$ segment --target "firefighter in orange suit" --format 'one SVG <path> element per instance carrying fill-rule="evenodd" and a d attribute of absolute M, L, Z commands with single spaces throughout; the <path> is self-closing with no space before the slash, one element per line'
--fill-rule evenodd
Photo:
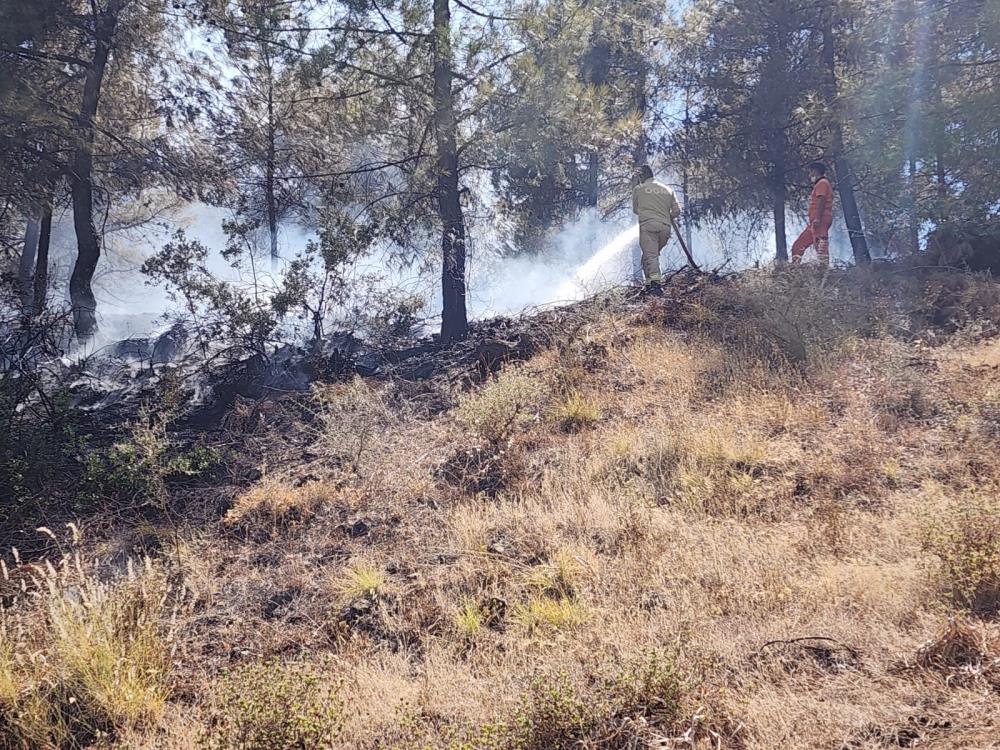
<path fill-rule="evenodd" d="M 807 227 L 794 242 L 791 250 L 792 264 L 800 264 L 805 250 L 814 244 L 820 265 L 829 266 L 829 234 L 833 217 L 833 185 L 826 176 L 826 166 L 820 162 L 814 162 L 809 165 L 809 173 L 814 185 L 810 198 Z"/>

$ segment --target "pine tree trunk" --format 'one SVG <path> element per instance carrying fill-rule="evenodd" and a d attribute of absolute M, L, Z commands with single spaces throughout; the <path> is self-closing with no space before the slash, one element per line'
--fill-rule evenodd
<path fill-rule="evenodd" d="M 648 140 L 645 128 L 645 117 L 647 110 L 647 102 L 646 89 L 649 70 L 644 58 L 637 59 L 636 84 L 634 95 L 635 110 L 640 120 L 639 131 L 635 146 L 633 155 L 636 166 L 639 167 L 648 164 Z"/>
<path fill-rule="evenodd" d="M 601 87 L 606 84 L 610 72 L 611 54 L 610 46 L 605 35 L 602 16 L 599 14 L 595 16 L 592 27 L 589 48 L 584 56 L 582 68 L 583 79 L 594 87 Z M 586 200 L 586 206 L 594 207 L 598 205 L 600 194 L 600 157 L 597 151 L 592 151 L 589 156 L 588 169 L 588 180 Z"/>
<path fill-rule="evenodd" d="M 919 225 L 917 207 L 916 162 L 912 154 L 907 160 L 907 203 L 908 225 L 908 249 L 911 254 L 915 255 L 919 253 Z"/>
<path fill-rule="evenodd" d="M 40 218 L 33 209 L 31 213 L 27 218 L 23 245 L 18 270 L 18 284 L 21 300 L 22 309 L 27 315 L 32 308 L 33 286 L 33 277 L 40 231 Z"/>
<path fill-rule="evenodd" d="M 270 59 L 268 56 L 265 61 L 268 66 L 267 112 L 268 119 L 267 126 L 267 150 L 265 170 L 265 192 L 266 214 L 270 244 L 270 252 L 272 271 L 277 267 L 279 254 L 278 246 L 277 203 L 275 192 L 276 188 L 276 132 L 274 111 L 273 72 Z"/>
<path fill-rule="evenodd" d="M 780 263 L 785 263 L 789 260 L 786 230 L 785 215 L 787 196 L 787 190 L 784 180 L 783 171 L 780 176 L 773 180 L 772 191 L 773 206 L 772 210 L 775 229 L 775 238 L 776 260 Z"/>
<path fill-rule="evenodd" d="M 70 300 L 74 318 L 74 327 L 78 339 L 89 339 L 97 330 L 96 305 L 92 284 L 101 251 L 101 239 L 94 223 L 93 151 L 95 140 L 95 118 L 98 110 L 106 66 L 110 55 L 110 46 L 123 0 L 116 0 L 94 19 L 95 50 L 91 64 L 86 73 L 82 105 L 77 120 L 77 144 L 73 155 L 69 177 L 72 200 L 74 226 L 77 239 L 78 253 L 69 284 Z"/>
<path fill-rule="evenodd" d="M 50 246 L 53 208 L 52 200 L 48 199 L 43 207 L 33 283 L 33 316 L 40 316 L 45 310 L 47 299 L 49 252 Z"/>
<path fill-rule="evenodd" d="M 789 260 L 785 220 L 785 212 L 787 200 L 787 137 L 785 129 L 789 120 L 789 103 L 786 88 L 781 82 L 789 80 L 787 40 L 779 30 L 770 41 L 770 54 L 765 67 L 765 73 L 770 82 L 773 98 L 772 105 L 769 110 L 770 119 L 766 145 L 770 167 L 770 177 L 772 201 L 772 212 L 775 230 L 775 257 L 779 265 Z"/>
<path fill-rule="evenodd" d="M 695 253 L 693 242 L 692 213 L 691 208 L 692 202 L 689 198 L 689 192 L 690 188 L 688 159 L 686 153 L 683 157 L 682 168 L 682 187 L 684 204 L 682 217 L 686 243 L 691 253 Z M 685 104 L 684 123 L 685 137 L 690 127 L 690 84 L 685 89 Z"/>
<path fill-rule="evenodd" d="M 929 63 L 931 72 L 930 79 L 930 104 L 933 114 L 930 119 L 933 129 L 933 141 L 935 168 L 936 203 L 935 210 L 937 223 L 947 222 L 949 211 L 949 195 L 947 179 L 946 156 L 947 142 L 945 105 L 942 94 L 943 89 L 947 82 L 942 80 L 945 69 L 943 62 L 946 52 L 942 47 L 942 34 L 933 34 L 931 57 Z M 934 3 L 935 10 L 939 12 L 941 3 Z"/>
<path fill-rule="evenodd" d="M 595 152 L 591 152 L 589 156 L 588 171 L 588 181 L 586 201 L 586 205 L 590 207 L 594 207 L 598 205 L 599 197 L 599 155 Z"/>
<path fill-rule="evenodd" d="M 838 133 L 834 140 L 834 163 L 837 189 L 841 199 L 841 205 L 848 231 L 855 262 L 859 264 L 868 264 L 871 260 L 869 249 L 853 187 L 853 175 L 849 161 L 844 154 L 841 139 Z"/>
<path fill-rule="evenodd" d="M 270 253 L 272 269 L 276 268 L 278 261 L 278 234 L 276 201 L 274 193 L 274 186 L 275 178 L 273 162 L 270 155 L 266 166 L 265 185 L 265 194 L 267 221 L 270 245 Z"/>
<path fill-rule="evenodd" d="M 854 177 L 849 160 L 845 153 L 843 138 L 843 131 L 838 101 L 838 86 L 836 72 L 835 40 L 833 33 L 833 10 L 832 5 L 825 15 L 823 30 L 823 56 L 826 69 L 828 106 L 830 110 L 831 144 L 831 152 L 833 156 L 837 189 L 841 199 L 841 205 L 848 231 L 855 262 L 859 264 L 866 264 L 871 262 L 870 253 L 854 191 Z"/>
<path fill-rule="evenodd" d="M 466 251 L 466 231 L 460 198 L 457 143 L 452 84 L 452 62 L 450 14 L 449 0 L 433 0 L 433 44 L 434 62 L 433 73 L 435 114 L 434 119 L 437 154 L 437 204 L 442 227 L 442 306 L 441 343 L 447 343 L 464 338 L 468 332 L 465 271 Z"/>
<path fill-rule="evenodd" d="M 693 234 L 689 198 L 689 174 L 686 165 L 682 172 L 682 190 L 684 203 L 682 214 L 683 228 L 685 237 L 685 241 L 689 250 L 693 254 L 696 252 L 693 244 Z"/>

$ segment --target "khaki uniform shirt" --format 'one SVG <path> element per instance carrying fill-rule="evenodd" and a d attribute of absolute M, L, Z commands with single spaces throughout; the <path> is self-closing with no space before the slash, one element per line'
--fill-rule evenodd
<path fill-rule="evenodd" d="M 638 215 L 640 225 L 648 221 L 654 221 L 659 222 L 669 227 L 672 218 L 676 219 L 680 214 L 680 209 L 673 191 L 666 185 L 652 178 L 637 186 L 633 190 L 633 212 Z"/>

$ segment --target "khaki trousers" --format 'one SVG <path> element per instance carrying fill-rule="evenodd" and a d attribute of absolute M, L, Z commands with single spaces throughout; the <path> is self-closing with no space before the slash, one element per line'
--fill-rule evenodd
<path fill-rule="evenodd" d="M 640 232 L 639 241 L 641 252 L 641 265 L 646 280 L 659 279 L 661 274 L 659 259 L 660 253 L 669 240 L 671 232 L 670 226 L 662 222 L 649 220 L 640 224 Z"/>

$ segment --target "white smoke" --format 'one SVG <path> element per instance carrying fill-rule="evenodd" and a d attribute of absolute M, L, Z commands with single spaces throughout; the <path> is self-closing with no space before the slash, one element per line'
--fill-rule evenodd
<path fill-rule="evenodd" d="M 550 235 L 539 254 L 504 257 L 497 250 L 502 245 L 497 236 L 473 236 L 469 261 L 468 303 L 470 318 L 481 319 L 575 301 L 632 279 L 638 258 L 638 230 L 631 215 L 606 221 L 596 210 L 588 210 Z M 221 253 L 228 239 L 222 226 L 229 213 L 223 209 L 195 203 L 165 209 L 155 220 L 107 232 L 106 249 L 94 286 L 99 301 L 100 337 L 87 347 L 91 350 L 128 337 L 154 335 L 168 327 L 167 315 L 178 310 L 165 288 L 151 283 L 140 271 L 142 262 L 168 242 L 177 227 L 210 249 L 208 268 L 216 277 L 236 284 L 255 285 L 266 294 L 280 282 L 281 268 L 273 272 L 264 251 L 252 262 L 234 269 Z M 439 286 L 439 259 L 434 256 L 434 238 L 428 238 L 429 251 L 410 264 L 400 263 L 400 248 L 383 246 L 358 259 L 345 270 L 349 283 L 368 299 L 392 293 L 417 296 L 425 300 L 428 330 L 432 330 L 440 313 Z M 767 225 L 748 229 L 748 222 L 734 221 L 695 230 L 692 243 L 696 259 L 706 270 L 726 265 L 731 271 L 767 262 L 773 255 L 773 229 Z M 64 294 L 75 246 L 70 216 L 63 216 L 55 223 L 53 241 L 54 301 Z M 283 258 L 290 259 L 304 250 L 315 234 L 297 225 L 282 225 L 280 242 Z M 664 271 L 681 268 L 686 263 L 676 237 L 672 237 L 660 258 Z M 838 242 L 836 225 L 832 244 L 835 257 L 849 255 L 846 241 Z M 352 304 L 364 304 L 360 297 L 334 312 L 345 319 L 350 317 Z M 797 225 L 793 217 L 789 229 Z"/>

